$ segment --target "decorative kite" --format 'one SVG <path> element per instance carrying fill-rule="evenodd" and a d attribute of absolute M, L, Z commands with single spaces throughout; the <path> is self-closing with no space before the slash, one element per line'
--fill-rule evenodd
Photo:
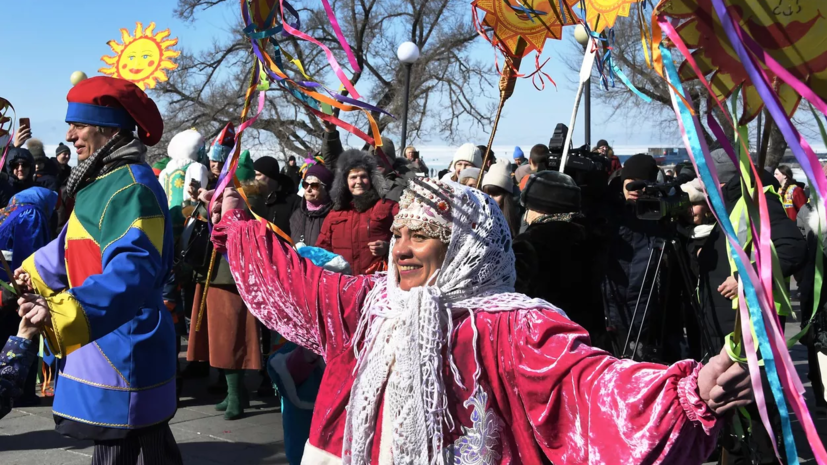
<path fill-rule="evenodd" d="M 166 82 L 168 78 L 165 71 L 177 69 L 178 65 L 171 59 L 179 57 L 181 52 L 169 48 L 179 43 L 177 38 L 169 39 L 170 32 L 168 28 L 154 35 L 155 23 L 151 22 L 144 31 L 142 23 L 137 22 L 133 37 L 126 29 L 121 29 L 122 43 L 112 40 L 107 42 L 116 56 L 104 56 L 100 58 L 111 67 L 98 69 L 103 73 L 110 76 L 127 80 L 134 83 L 144 90 L 148 87 L 155 88 L 157 81 Z"/>
<path fill-rule="evenodd" d="M 561 39 L 563 26 L 577 24 L 577 18 L 570 7 L 580 2 L 577 0 L 553 0 L 474 0 L 472 4 L 475 18 L 477 8 L 486 13 L 481 23 L 475 20 L 479 32 L 490 42 L 510 57 L 521 58 L 533 51 L 541 53 L 546 39 Z M 490 38 L 485 31 L 489 28 L 493 33 Z M 559 6 L 563 6 L 565 11 L 560 11 Z"/>
<path fill-rule="evenodd" d="M 591 30 L 597 33 L 601 32 L 606 28 L 614 27 L 616 21 L 619 16 L 628 17 L 630 12 L 631 5 L 642 0 L 582 0 L 585 7 L 585 20 Z"/>
<path fill-rule="evenodd" d="M 823 99 L 827 99 L 827 11 L 827 2 L 815 1 L 793 1 L 757 2 L 753 0 L 725 0 L 726 8 L 750 38 L 783 67 Z M 671 0 L 662 2 L 657 10 L 669 17 L 688 20 L 676 28 L 681 39 L 689 49 L 694 49 L 692 56 L 703 74 L 710 77 L 711 87 L 720 101 L 728 97 L 741 85 L 744 105 L 739 124 L 745 124 L 753 120 L 763 108 L 764 103 L 727 37 L 718 15 L 713 14 L 713 0 Z M 785 82 L 778 82 L 776 74 L 767 68 L 763 67 L 769 78 L 777 83 L 776 91 L 787 116 L 793 116 L 802 97 Z M 697 79 L 696 73 L 685 61 L 679 71 L 682 82 Z"/>

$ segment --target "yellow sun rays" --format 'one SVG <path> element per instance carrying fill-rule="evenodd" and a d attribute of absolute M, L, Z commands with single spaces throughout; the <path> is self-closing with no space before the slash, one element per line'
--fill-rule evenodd
<path fill-rule="evenodd" d="M 170 49 L 179 42 L 177 38 L 169 39 L 170 33 L 169 29 L 154 33 L 156 24 L 152 21 L 145 30 L 141 22 L 137 22 L 133 37 L 127 29 L 121 29 L 121 42 L 113 40 L 106 42 L 115 54 L 114 56 L 102 56 L 101 60 L 110 66 L 98 69 L 101 73 L 114 77 L 128 80 L 138 85 L 141 89 L 154 88 L 159 81 L 164 82 L 168 80 L 165 70 L 174 70 L 179 66 L 171 60 L 180 56 L 180 51 Z"/>
<path fill-rule="evenodd" d="M 631 4 L 640 0 L 585 0 L 586 21 L 592 31 L 599 33 L 608 27 L 613 27 L 618 17 L 619 16 L 628 17 L 630 12 Z"/>

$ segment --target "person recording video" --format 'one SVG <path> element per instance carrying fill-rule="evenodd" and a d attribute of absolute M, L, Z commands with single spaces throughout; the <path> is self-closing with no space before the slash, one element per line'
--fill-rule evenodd
<path fill-rule="evenodd" d="M 661 264 L 663 244 L 666 233 L 661 222 L 639 219 L 636 203 L 644 196 L 644 189 L 634 187 L 656 182 L 659 172 L 656 162 L 651 156 L 639 154 L 629 158 L 621 170 L 622 194 L 609 207 L 610 232 L 606 272 L 602 288 L 609 334 L 615 354 L 620 357 L 630 356 L 638 360 L 655 360 L 666 361 L 677 358 L 677 354 L 666 354 L 663 347 L 665 340 L 662 321 L 662 291 L 669 286 L 661 278 L 670 275 L 665 271 L 669 264 Z"/>

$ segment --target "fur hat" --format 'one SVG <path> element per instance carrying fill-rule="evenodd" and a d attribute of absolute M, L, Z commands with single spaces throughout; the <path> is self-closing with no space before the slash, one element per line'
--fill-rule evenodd
<path fill-rule="evenodd" d="M 44 161 L 47 157 L 44 150 L 44 145 L 41 140 L 34 138 L 27 140 L 26 147 L 34 158 L 35 163 Z"/>
<path fill-rule="evenodd" d="M 179 160 L 185 160 L 198 161 L 199 155 L 199 151 L 202 150 L 205 142 L 203 137 L 199 132 L 194 129 L 188 129 L 177 134 L 171 139 L 168 145 L 167 152 L 168 156 L 172 159 Z"/>
<path fill-rule="evenodd" d="M 384 181 L 382 174 L 378 171 L 375 157 L 367 152 L 355 149 L 351 149 L 342 153 L 337 162 L 335 178 L 330 192 L 334 205 L 334 210 L 341 210 L 345 208 L 350 204 L 352 197 L 347 184 L 347 177 L 350 172 L 355 169 L 362 169 L 366 171 L 371 181 L 371 189 L 378 194 L 378 186 L 383 185 Z"/>
<path fill-rule="evenodd" d="M 528 209 L 547 214 L 579 212 L 581 205 L 581 190 L 570 176 L 556 171 L 542 171 L 530 175 L 525 187 L 521 193 L 520 202 Z"/>

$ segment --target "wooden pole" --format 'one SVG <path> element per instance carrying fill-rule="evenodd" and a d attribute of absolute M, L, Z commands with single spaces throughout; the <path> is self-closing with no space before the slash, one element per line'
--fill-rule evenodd
<path fill-rule="evenodd" d="M 512 95 L 516 84 L 517 74 L 521 61 L 521 55 L 527 44 L 519 37 L 517 47 L 517 57 L 506 57 L 506 61 L 499 82 L 500 98 L 492 129 L 486 149 L 476 184 L 476 189 L 481 189 L 485 168 L 490 157 L 491 149 L 505 101 Z"/>
<path fill-rule="evenodd" d="M 759 153 L 759 170 L 764 170 L 768 150 L 768 146 L 771 132 L 772 132 L 773 120 L 771 116 L 767 113 L 766 116 L 766 120 L 762 136 L 761 145 Z"/>

